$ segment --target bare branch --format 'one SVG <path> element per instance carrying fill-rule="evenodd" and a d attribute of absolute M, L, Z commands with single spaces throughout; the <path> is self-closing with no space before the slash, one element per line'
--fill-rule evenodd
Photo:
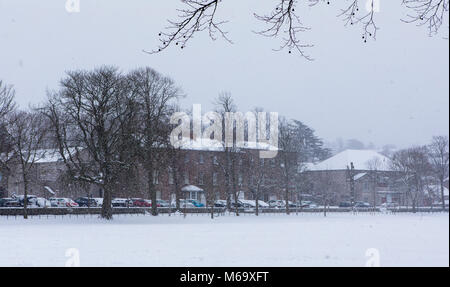
<path fill-rule="evenodd" d="M 309 60 L 313 60 L 310 56 L 306 54 L 305 49 L 313 46 L 311 45 L 302 43 L 298 37 L 299 33 L 310 30 L 310 28 L 305 26 L 302 22 L 299 15 L 296 12 L 297 0 L 280 0 L 270 14 L 264 15 L 259 15 L 255 13 L 254 16 L 259 20 L 267 24 L 268 28 L 255 33 L 263 36 L 270 37 L 277 37 L 284 33 L 282 43 L 278 49 L 274 51 L 280 51 L 287 48 L 291 54 L 293 50 L 297 50 L 301 56 Z"/>
<path fill-rule="evenodd" d="M 415 23 L 419 26 L 426 26 L 429 32 L 430 36 L 437 34 L 440 28 L 443 24 L 443 21 L 449 17 L 445 17 L 449 10 L 449 0 L 403 0 L 402 4 L 413 12 L 409 13 L 406 19 L 402 19 L 403 22 L 408 23 Z"/>
<path fill-rule="evenodd" d="M 180 13 L 177 20 L 168 20 L 169 24 L 166 28 L 166 32 L 159 33 L 160 40 L 160 44 L 156 50 L 143 52 L 151 54 L 159 53 L 167 48 L 173 43 L 183 49 L 185 48 L 187 44 L 194 36 L 195 32 L 208 31 L 208 32 L 211 39 L 216 40 L 218 34 L 230 43 L 233 42 L 227 37 L 227 33 L 220 27 L 228 21 L 224 21 L 216 20 L 216 14 L 220 0 L 181 0 L 185 4 L 185 8 L 176 10 Z"/>
<path fill-rule="evenodd" d="M 376 35 L 378 28 L 375 22 L 375 15 L 376 11 L 375 2 L 377 0 L 371 0 L 369 4 L 364 8 L 366 9 L 361 9 L 360 2 L 359 0 L 352 0 L 350 5 L 340 11 L 342 12 L 337 16 L 343 18 L 344 24 L 346 26 L 351 25 L 355 25 L 360 24 L 363 28 L 362 38 L 366 43 L 368 38 L 376 39 Z M 360 12 L 365 11 L 367 12 Z"/>

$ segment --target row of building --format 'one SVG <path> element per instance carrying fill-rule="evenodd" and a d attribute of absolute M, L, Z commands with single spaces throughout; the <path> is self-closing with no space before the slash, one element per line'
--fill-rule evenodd
<path fill-rule="evenodd" d="M 409 202 L 408 193 L 398 184 L 399 174 L 392 170 L 389 158 L 371 150 L 346 150 L 316 164 L 308 164 L 299 170 L 299 176 L 290 184 L 291 194 L 289 200 L 310 200 L 319 203 L 338 204 L 342 202 L 361 201 L 376 205 L 384 203 L 395 203 L 406 206 Z M 224 152 L 219 148 L 203 148 L 199 146 L 191 145 L 179 150 L 179 167 L 175 173 L 170 167 L 153 176 L 152 180 L 157 190 L 157 199 L 173 200 L 177 191 L 182 197 L 205 202 L 209 193 L 217 199 L 226 199 L 226 185 L 223 167 L 220 162 Z M 67 178 L 66 166 L 57 152 L 52 150 L 42 150 L 43 156 L 35 163 L 32 173 L 29 193 L 45 198 L 54 197 L 66 197 L 75 198 L 84 196 L 103 197 L 102 187 L 92 184 L 80 184 Z M 283 176 L 281 155 L 275 158 L 263 160 L 265 174 L 259 199 L 263 201 L 285 199 L 284 184 L 280 182 Z M 240 191 L 238 196 L 242 199 L 255 199 L 252 190 L 254 185 L 248 163 L 249 160 L 259 160 L 259 149 L 250 147 L 242 149 L 236 164 L 236 180 Z M 141 167 L 132 176 L 125 174 L 117 178 L 117 188 L 114 192 L 113 197 L 138 198 L 150 198 L 148 191 L 148 176 Z M 8 170 L 0 170 L 0 197 L 9 197 L 24 194 L 24 187 L 19 168 L 14 166 Z M 420 204 L 427 205 L 437 201 L 438 185 L 429 184 Z M 448 178 L 447 181 L 446 196 L 448 202 Z"/>

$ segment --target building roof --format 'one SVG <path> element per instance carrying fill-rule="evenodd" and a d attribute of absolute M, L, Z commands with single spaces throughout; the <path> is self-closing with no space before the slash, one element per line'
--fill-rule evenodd
<path fill-rule="evenodd" d="M 353 163 L 355 170 L 372 170 L 371 166 L 375 161 L 377 166 L 376 170 L 383 171 L 391 171 L 390 163 L 390 159 L 373 150 L 346 150 L 328 159 L 310 167 L 311 171 L 339 170 L 345 170 Z"/>
<path fill-rule="evenodd" d="M 224 143 L 219 141 L 206 138 L 200 138 L 193 140 L 189 138 L 183 138 L 182 140 L 181 149 L 186 150 L 210 151 L 224 151 Z M 273 146 L 267 143 L 261 142 L 250 142 L 247 141 L 238 143 L 238 148 L 256 150 L 260 150 L 279 151 L 278 147 Z"/>
<path fill-rule="evenodd" d="M 181 190 L 184 192 L 203 192 L 204 190 L 196 186 L 192 185 L 186 185 L 188 186 L 184 186 Z"/>

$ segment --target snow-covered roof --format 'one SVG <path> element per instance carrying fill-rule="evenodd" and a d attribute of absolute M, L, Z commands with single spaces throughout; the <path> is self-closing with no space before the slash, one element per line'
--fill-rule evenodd
<path fill-rule="evenodd" d="M 353 163 L 355 170 L 369 170 L 374 169 L 370 167 L 371 163 L 377 162 L 377 170 L 382 171 L 391 171 L 390 163 L 390 159 L 373 150 L 346 150 L 340 153 L 339 153 L 332 157 L 313 166 L 310 166 L 310 170 L 316 171 L 333 170 L 345 170 Z"/>
<path fill-rule="evenodd" d="M 50 187 L 46 186 L 44 186 L 44 189 L 48 191 L 50 194 L 55 195 L 56 194 Z"/>
<path fill-rule="evenodd" d="M 183 138 L 182 143 L 181 149 L 186 150 L 190 150 L 213 151 L 223 151 L 224 147 L 223 142 L 206 138 L 199 138 L 193 140 L 189 138 Z M 278 148 L 267 143 L 259 142 L 250 142 L 246 141 L 244 142 L 240 142 L 237 144 L 238 148 L 247 149 L 263 150 L 276 151 L 279 149 Z"/>
<path fill-rule="evenodd" d="M 39 149 L 41 150 L 36 150 L 36 158 L 35 162 L 38 163 L 48 163 L 61 162 L 63 159 L 58 149 Z M 76 148 L 70 148 L 69 150 L 72 154 L 76 152 Z M 64 152 L 68 155 L 68 151 Z"/>
<path fill-rule="evenodd" d="M 355 181 L 365 176 L 367 173 L 363 172 L 365 173 L 359 173 L 354 176 L 354 179 Z"/>
<path fill-rule="evenodd" d="M 203 189 L 200 188 L 196 186 L 192 185 L 188 185 L 182 188 L 183 193 L 184 192 L 203 192 Z"/>

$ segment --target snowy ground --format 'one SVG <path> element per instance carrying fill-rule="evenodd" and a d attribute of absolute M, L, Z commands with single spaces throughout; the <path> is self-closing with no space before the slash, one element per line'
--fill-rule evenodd
<path fill-rule="evenodd" d="M 155 218 L 148 216 L 118 216 L 111 222 L 105 222 L 95 217 L 34 218 L 28 220 L 0 217 L 0 266 L 65 266 L 66 262 L 77 262 L 78 251 L 80 266 L 298 266 L 365 266 L 367 261 L 379 262 L 381 266 L 449 266 L 449 214 L 361 214 L 355 215 L 334 213 L 325 218 L 320 214 L 248 216 L 222 216 L 213 221 L 206 216 L 162 216 Z M 65 253 L 74 247 L 76 252 Z"/>

